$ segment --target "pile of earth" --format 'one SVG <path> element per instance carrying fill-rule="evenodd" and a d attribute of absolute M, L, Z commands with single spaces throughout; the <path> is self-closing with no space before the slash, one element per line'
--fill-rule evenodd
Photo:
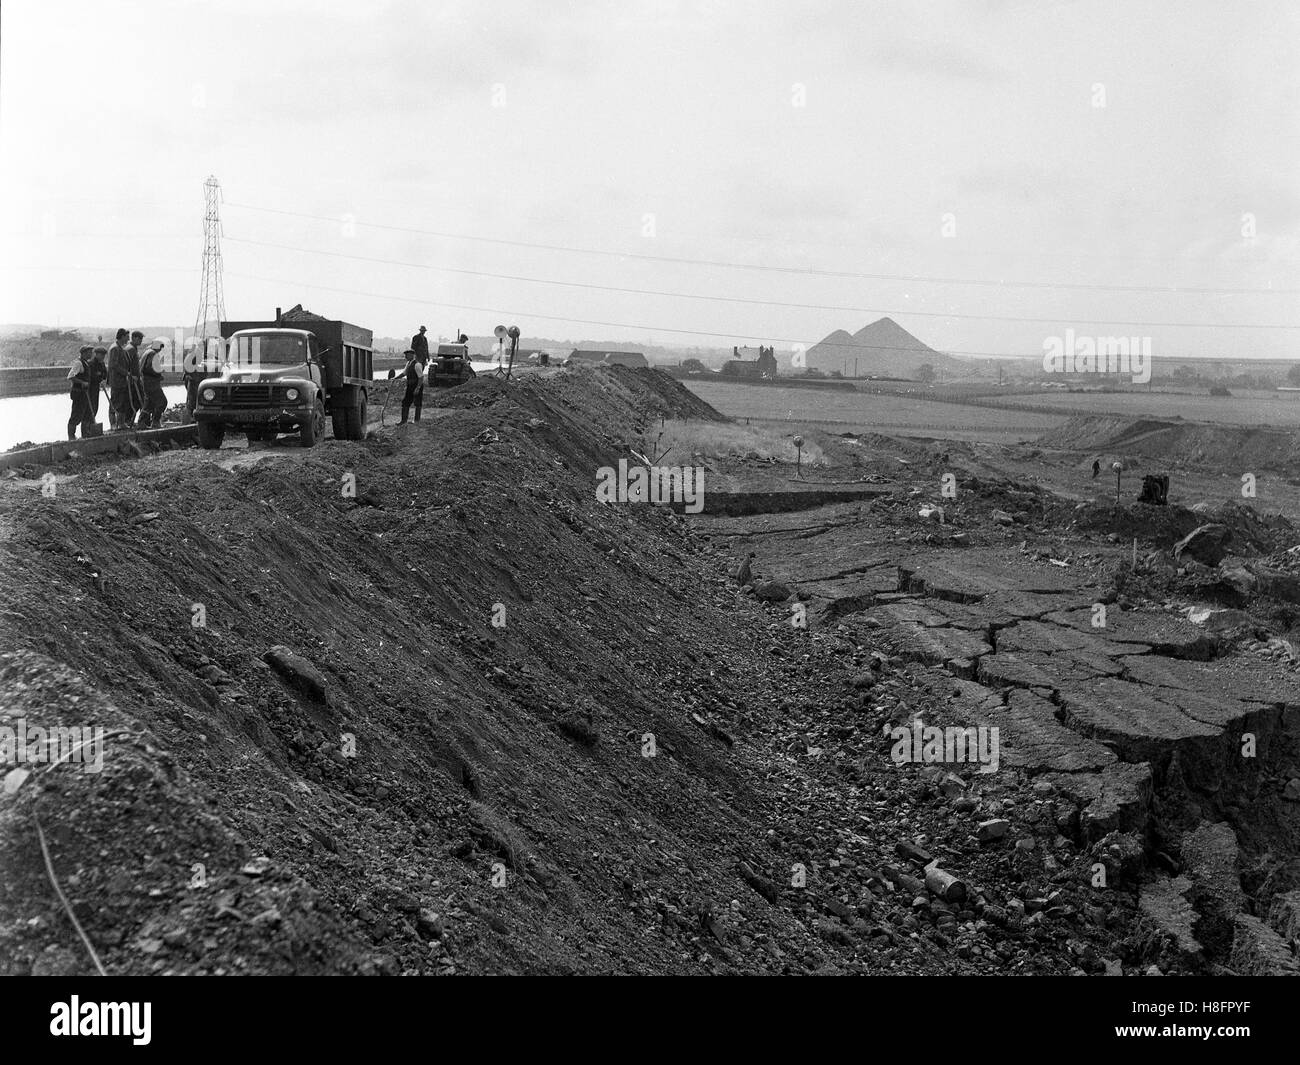
<path fill-rule="evenodd" d="M 1160 506 L 1128 501 L 1118 506 L 1100 499 L 1071 506 L 1063 502 L 1058 506 L 1062 516 L 1068 511 L 1070 517 L 1069 526 L 1087 532 L 1107 534 L 1125 542 L 1137 537 L 1141 544 L 1170 548 L 1196 529 L 1206 525 L 1223 525 L 1229 532 L 1224 545 L 1235 554 L 1267 554 L 1296 544 L 1297 534 L 1292 522 L 1280 513 L 1263 513 L 1246 504 L 1226 501 L 1213 505 L 1202 502 L 1191 508 L 1174 505 Z"/>
<path fill-rule="evenodd" d="M 1147 419 L 1136 420 L 1112 415 L 1080 415 L 1043 434 L 1036 441 L 1040 446 L 1069 450 L 1141 456 L 1167 468 L 1190 467 L 1238 468 L 1243 471 L 1292 470 L 1300 459 L 1300 440 L 1294 432 L 1275 429 Z"/>

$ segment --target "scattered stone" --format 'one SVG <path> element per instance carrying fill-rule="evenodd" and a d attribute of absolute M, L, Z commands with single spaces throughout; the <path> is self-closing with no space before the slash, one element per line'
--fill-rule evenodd
<path fill-rule="evenodd" d="M 763 602 L 784 602 L 790 598 L 791 590 L 789 586 L 779 581 L 771 580 L 758 582 L 753 585 L 754 596 Z"/>
<path fill-rule="evenodd" d="M 440 914 L 428 908 L 421 908 L 416 924 L 417 933 L 426 939 L 441 939 L 444 933 L 444 925 Z"/>
<path fill-rule="evenodd" d="M 8 796 L 14 795 L 30 775 L 30 770 L 19 767 L 11 770 L 5 775 L 3 783 L 3 795 Z"/>
<path fill-rule="evenodd" d="M 967 896 L 967 888 L 964 882 L 933 864 L 926 868 L 925 885 L 930 892 L 945 902 L 962 902 Z"/>
<path fill-rule="evenodd" d="M 1226 554 L 1225 544 L 1230 536 L 1230 531 L 1226 525 L 1211 523 L 1198 527 L 1174 545 L 1173 556 L 1176 561 L 1183 562 L 1185 556 L 1208 566 L 1217 566 Z"/>
<path fill-rule="evenodd" d="M 1007 819 L 995 818 L 980 823 L 977 828 L 977 838 L 979 842 L 984 843 L 995 841 L 1005 837 L 1010 828 L 1010 823 Z"/>
<path fill-rule="evenodd" d="M 264 661 L 279 673 L 292 685 L 320 700 L 327 700 L 327 683 L 323 674 L 312 664 L 283 645 L 275 645 L 262 657 Z"/>
<path fill-rule="evenodd" d="M 901 841 L 895 845 L 895 853 L 900 857 L 922 866 L 928 866 L 934 859 L 933 855 L 915 843 L 908 841 Z"/>
<path fill-rule="evenodd" d="M 755 891 L 770 903 L 775 904 L 779 901 L 779 890 L 774 882 L 756 873 L 748 863 L 741 861 L 737 866 L 738 873 Z"/>

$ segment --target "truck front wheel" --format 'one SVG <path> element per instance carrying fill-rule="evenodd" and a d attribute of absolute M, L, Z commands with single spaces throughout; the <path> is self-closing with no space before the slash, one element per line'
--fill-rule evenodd
<path fill-rule="evenodd" d="M 197 427 L 197 435 L 200 446 L 205 449 L 216 449 L 221 447 L 224 437 L 225 427 L 219 423 L 207 422 L 198 422 Z"/>
<path fill-rule="evenodd" d="M 323 437 L 325 430 L 325 415 L 323 403 L 318 399 L 314 407 L 311 419 L 303 424 L 301 428 L 301 445 L 306 448 L 313 447 L 319 438 Z"/>

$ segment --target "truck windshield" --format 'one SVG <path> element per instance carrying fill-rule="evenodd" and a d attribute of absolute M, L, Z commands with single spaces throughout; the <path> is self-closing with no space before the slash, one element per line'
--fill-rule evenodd
<path fill-rule="evenodd" d="M 229 351 L 229 362 L 237 367 L 271 365 L 290 366 L 306 362 L 306 341 L 303 337 L 279 335 L 256 335 L 238 336 L 231 339 Z"/>

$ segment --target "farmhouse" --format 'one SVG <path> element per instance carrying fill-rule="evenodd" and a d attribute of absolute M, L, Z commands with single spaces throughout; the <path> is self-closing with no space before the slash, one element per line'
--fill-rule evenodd
<path fill-rule="evenodd" d="M 778 374 L 778 368 L 773 347 L 759 347 L 756 361 L 749 361 L 743 358 L 744 351 L 737 347 L 733 347 L 734 358 L 724 364 L 721 372 L 726 375 L 750 378 L 775 378 Z"/>

